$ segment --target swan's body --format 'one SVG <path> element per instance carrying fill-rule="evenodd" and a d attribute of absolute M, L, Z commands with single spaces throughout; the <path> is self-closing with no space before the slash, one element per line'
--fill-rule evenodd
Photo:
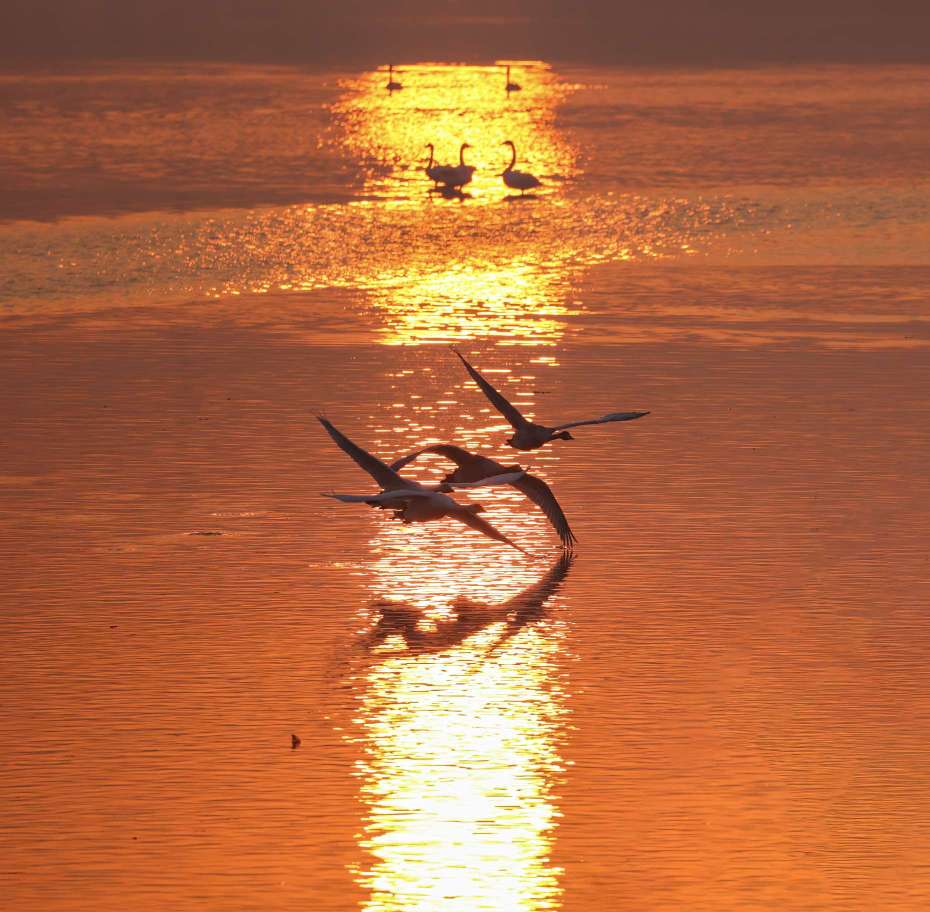
<path fill-rule="evenodd" d="M 506 442 L 515 448 L 526 451 L 537 449 L 555 439 L 570 440 L 574 439 L 567 429 L 580 426 L 632 420 L 648 415 L 648 411 L 621 412 L 608 414 L 600 418 L 567 423 L 551 427 L 537 424 L 528 420 L 475 369 L 457 350 L 453 349 L 470 375 L 492 404 L 510 423 L 515 432 Z"/>
<path fill-rule="evenodd" d="M 400 90 L 403 88 L 402 84 L 394 80 L 393 73 L 393 67 L 392 63 L 389 67 L 389 79 L 386 85 L 386 89 L 390 92 Z"/>
<path fill-rule="evenodd" d="M 377 495 L 357 495 L 330 493 L 321 495 L 346 503 L 362 503 L 374 507 L 393 510 L 399 513 L 404 523 L 423 522 L 440 519 L 463 507 L 444 493 L 425 488 L 421 490 L 407 489 L 381 492 Z M 477 505 L 464 505 L 472 512 L 481 512 Z"/>
<path fill-rule="evenodd" d="M 512 82 L 510 77 L 511 71 L 511 65 L 506 65 L 506 91 L 508 94 L 512 92 L 521 91 L 522 87 L 517 82 Z"/>
<path fill-rule="evenodd" d="M 534 175 L 524 172 L 513 170 L 516 163 L 517 155 L 513 141 L 508 140 L 502 144 L 511 147 L 512 157 L 511 162 L 502 174 L 503 180 L 506 186 L 512 189 L 520 190 L 522 195 L 528 190 L 541 186 L 541 182 Z"/>
<path fill-rule="evenodd" d="M 475 167 L 468 165 L 464 162 L 464 151 L 472 147 L 467 143 L 462 143 L 460 150 L 459 164 L 448 169 L 448 175 L 440 181 L 447 187 L 452 188 L 459 188 L 471 182 Z"/>
<path fill-rule="evenodd" d="M 527 552 L 477 515 L 485 509 L 478 504 L 461 504 L 446 494 L 456 487 L 476 485 L 444 483 L 431 488 L 401 477 L 397 472 L 347 438 L 326 419 L 318 416 L 320 422 L 337 445 L 363 469 L 370 474 L 382 489 L 378 495 L 360 495 L 338 494 L 323 495 L 345 502 L 362 502 L 374 507 L 393 510 L 398 518 L 405 523 L 426 522 L 449 517 L 457 520 L 491 538 L 509 545 L 522 552 Z M 507 472 L 500 480 L 485 479 L 477 484 L 507 483 L 519 477 Z"/>
<path fill-rule="evenodd" d="M 433 182 L 435 189 L 441 183 L 445 184 L 454 177 L 455 166 L 434 164 L 434 147 L 432 143 L 426 145 L 430 152 L 430 156 L 429 161 L 424 169 L 426 174 Z"/>
<path fill-rule="evenodd" d="M 562 509 L 550 488 L 543 480 L 527 473 L 518 466 L 505 466 L 495 461 L 452 445 L 431 445 L 411 454 L 393 463 L 390 468 L 397 471 L 424 454 L 431 453 L 443 456 L 456 464 L 458 468 L 442 480 L 446 483 L 463 484 L 500 479 L 516 476 L 513 481 L 506 482 L 521 492 L 542 510 L 559 536 L 565 548 L 571 549 L 577 540 L 570 527 Z"/>

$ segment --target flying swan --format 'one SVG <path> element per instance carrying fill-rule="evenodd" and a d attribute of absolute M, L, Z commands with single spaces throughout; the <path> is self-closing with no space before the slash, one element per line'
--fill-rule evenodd
<path fill-rule="evenodd" d="M 508 484 L 519 479 L 523 473 L 508 473 L 473 483 L 444 483 L 434 486 L 426 486 L 402 477 L 380 460 L 351 441 L 322 416 L 316 416 L 337 445 L 363 469 L 371 475 L 383 490 L 376 495 L 322 494 L 342 502 L 364 503 L 374 507 L 393 510 L 398 518 L 405 523 L 426 522 L 447 517 L 455 519 L 491 538 L 511 546 L 525 554 L 529 553 L 475 514 L 485 510 L 478 504 L 461 504 L 448 496 L 448 492 L 456 488 L 496 484 Z"/>
<path fill-rule="evenodd" d="M 542 510 L 559 536 L 564 548 L 571 549 L 577 540 L 570 527 L 562 509 L 555 496 L 545 481 L 528 473 L 519 466 L 505 466 L 493 460 L 452 445 L 437 444 L 425 447 L 394 462 L 390 468 L 397 472 L 422 455 L 429 453 L 443 456 L 458 465 L 456 470 L 444 477 L 443 482 L 452 484 L 473 483 L 485 480 L 501 479 L 515 475 L 514 481 L 506 482 L 521 492 Z"/>
<path fill-rule="evenodd" d="M 552 427 L 536 424 L 528 420 L 475 369 L 457 350 L 453 349 L 472 378 L 481 389 L 492 404 L 507 420 L 516 431 L 506 442 L 518 450 L 535 450 L 555 439 L 570 440 L 574 439 L 567 429 L 580 426 L 632 420 L 648 415 L 649 411 L 620 412 L 608 414 L 600 418 L 562 424 Z"/>

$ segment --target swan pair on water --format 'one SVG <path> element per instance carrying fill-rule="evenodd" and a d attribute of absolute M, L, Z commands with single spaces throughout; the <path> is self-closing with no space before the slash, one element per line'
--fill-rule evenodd
<path fill-rule="evenodd" d="M 424 170 L 426 174 L 434 183 L 434 189 L 443 184 L 443 189 L 458 190 L 470 182 L 475 171 L 475 167 L 464 163 L 464 151 L 472 147 L 466 142 L 461 145 L 458 165 L 454 166 L 434 164 L 434 146 L 430 142 L 426 147 L 430 153 L 429 160 Z M 517 155 L 514 143 L 510 139 L 501 144 L 510 147 L 512 155 L 510 163 L 501 175 L 504 183 L 509 189 L 520 190 L 522 196 L 527 190 L 541 186 L 540 180 L 530 173 L 515 170 Z"/>
<path fill-rule="evenodd" d="M 505 90 L 508 95 L 522 90 L 522 86 L 511 80 L 511 66 L 506 64 L 506 83 Z M 403 88 L 402 84 L 394 79 L 394 65 L 389 63 L 389 76 L 386 88 L 390 94 Z"/>
<path fill-rule="evenodd" d="M 441 183 L 445 189 L 459 189 L 471 181 L 476 167 L 465 164 L 464 157 L 465 150 L 472 147 L 466 142 L 461 145 L 460 149 L 459 162 L 457 166 L 434 164 L 434 147 L 432 143 L 427 144 L 430 154 L 429 160 L 425 168 L 425 173 L 433 182 L 436 189 Z"/>
<path fill-rule="evenodd" d="M 479 504 L 461 504 L 448 495 L 455 490 L 497 485 L 512 485 L 542 510 L 559 536 L 564 548 L 571 549 L 577 540 L 554 494 L 547 484 L 518 465 L 505 466 L 495 461 L 453 445 L 437 444 L 420 449 L 388 465 L 347 438 L 325 418 L 318 416 L 320 422 L 338 446 L 377 481 L 382 491 L 375 495 L 323 494 L 341 502 L 364 503 L 372 507 L 394 511 L 395 517 L 405 523 L 426 522 L 447 517 L 455 519 L 491 538 L 508 545 L 526 554 L 525 550 L 477 515 L 485 510 Z M 610 413 L 600 418 L 571 422 L 549 427 L 529 421 L 457 351 L 453 349 L 469 374 L 493 405 L 514 428 L 514 434 L 506 441 L 514 448 L 526 451 L 537 449 L 554 440 L 573 440 L 567 429 L 588 425 L 634 420 L 650 413 L 643 411 Z M 458 467 L 437 485 L 426 486 L 399 475 L 402 468 L 426 453 L 442 455 Z"/>

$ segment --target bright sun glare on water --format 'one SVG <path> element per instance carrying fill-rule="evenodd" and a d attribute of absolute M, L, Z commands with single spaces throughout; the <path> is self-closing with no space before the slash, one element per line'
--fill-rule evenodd
<path fill-rule="evenodd" d="M 386 91 L 387 69 L 360 75 L 311 67 L 114 63 L 0 75 L 0 297 L 6 322 L 4 462 L 0 490 L 10 664 L 0 849 L 11 877 L 4 908 L 66 912 L 187 908 L 391 912 L 542 912 L 640 909 L 912 912 L 927 907 L 927 560 L 930 189 L 927 182 L 927 66 L 656 69 L 528 62 L 513 65 L 522 92 L 506 93 L 504 66 L 397 65 L 398 91 Z M 558 536 L 540 510 L 510 486 L 455 492 L 528 555 L 448 519 L 409 527 L 376 510 L 321 500 L 320 492 L 373 493 L 374 484 L 311 419 L 316 411 L 384 461 L 444 442 L 527 468 L 552 486 L 582 544 L 559 559 Z M 576 440 L 518 454 L 504 442 L 513 431 L 448 350 L 451 342 L 527 417 L 551 424 L 628 408 L 653 410 L 641 423 L 579 430 Z M 464 141 L 476 175 L 460 197 L 430 192 L 426 143 L 450 164 Z M 507 138 L 543 187 L 523 201 L 503 185 Z M 453 465 L 432 453 L 403 469 L 418 481 L 439 481 Z"/>
<path fill-rule="evenodd" d="M 381 196 L 394 195 L 407 198 L 412 186 L 424 186 L 428 142 L 435 146 L 437 163 L 457 164 L 461 143 L 469 143 L 465 161 L 477 167 L 473 181 L 464 188 L 470 197 L 490 203 L 509 193 L 499 178 L 511 157 L 503 142 L 512 139 L 521 157 L 519 164 L 553 186 L 569 178 L 575 171 L 575 149 L 554 127 L 557 104 L 571 91 L 544 62 L 531 62 L 520 65 L 523 92 L 507 95 L 503 67 L 459 66 L 425 64 L 402 67 L 404 90 L 388 95 L 381 72 L 346 81 L 344 98 L 331 108 L 344 134 L 344 143 L 362 165 L 368 190 Z"/>
<path fill-rule="evenodd" d="M 496 546 L 482 547 L 473 538 L 442 526 L 416 530 L 381 522 L 371 545 L 378 558 L 371 581 L 376 618 L 370 633 L 371 665 L 364 678 L 357 721 L 367 758 L 359 768 L 368 815 L 359 843 L 373 861 L 355 872 L 371 895 L 365 909 L 428 912 L 440 905 L 451 912 L 478 910 L 545 910 L 559 907 L 559 872 L 548 858 L 559 813 L 552 794 L 563 767 L 559 754 L 559 730 L 566 712 L 558 659 L 564 647 L 565 624 L 558 619 L 555 589 L 568 570 L 566 558 L 547 571 L 545 566 L 514 567 Z M 482 496 L 495 520 L 522 534 L 540 534 L 538 515 L 513 513 L 508 521 L 501 504 Z"/>
<path fill-rule="evenodd" d="M 470 143 L 466 161 L 476 167 L 474 178 L 465 188 L 469 204 L 497 204 L 510 193 L 499 178 L 511 155 L 502 143 L 509 138 L 523 151 L 524 160 L 557 194 L 559 184 L 574 172 L 574 151 L 554 127 L 556 104 L 569 91 L 545 64 L 537 62 L 521 66 L 525 90 L 518 96 L 505 92 L 504 69 L 497 67 L 418 65 L 403 68 L 404 90 L 387 95 L 380 72 L 345 83 L 346 96 L 332 109 L 345 132 L 343 142 L 360 161 L 367 162 L 366 188 L 380 197 L 395 196 L 405 208 L 411 192 L 421 195 L 430 185 L 423 172 L 427 144 L 434 144 L 438 162 L 455 164 L 461 143 Z M 496 335 L 530 344 L 555 341 L 563 327 L 557 318 L 567 312 L 553 292 L 565 279 L 561 269 L 545 267 L 540 244 L 519 242 L 511 263 L 482 257 L 482 242 L 446 240 L 436 231 L 426 258 L 407 257 L 380 276 L 372 300 L 388 314 L 384 340 L 391 345 L 473 339 Z M 437 198 L 433 205 L 457 203 Z M 500 236 L 494 243 L 495 257 L 499 248 Z"/>

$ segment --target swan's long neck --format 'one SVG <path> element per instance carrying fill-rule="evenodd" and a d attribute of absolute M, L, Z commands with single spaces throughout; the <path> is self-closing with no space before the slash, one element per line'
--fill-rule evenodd
<path fill-rule="evenodd" d="M 510 146 L 512 151 L 512 156 L 511 161 L 506 169 L 506 172 L 510 172 L 514 167 L 516 163 L 516 152 L 515 147 L 511 142 Z"/>
<path fill-rule="evenodd" d="M 508 65 L 506 68 L 506 80 L 508 84 L 510 83 L 510 79 L 511 67 Z"/>
<path fill-rule="evenodd" d="M 464 166 L 465 165 L 464 158 L 464 150 L 467 146 L 463 144 L 460 149 L 460 163 L 459 161 L 460 166 Z"/>
<path fill-rule="evenodd" d="M 427 146 L 430 152 L 429 161 L 426 167 L 428 171 L 433 165 L 434 161 L 434 149 L 433 144 L 428 144 Z"/>

